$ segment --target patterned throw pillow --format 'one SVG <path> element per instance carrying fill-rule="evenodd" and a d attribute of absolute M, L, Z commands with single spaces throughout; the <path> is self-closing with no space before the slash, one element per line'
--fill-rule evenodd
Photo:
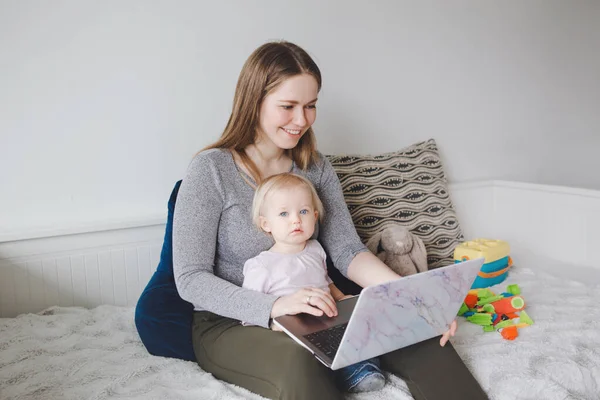
<path fill-rule="evenodd" d="M 387 226 L 399 223 L 405 226 L 413 233 L 422 239 L 427 249 L 429 269 L 454 263 L 454 247 L 463 240 L 463 235 L 449 195 L 447 183 L 434 138 L 394 152 L 374 156 L 364 155 L 327 155 L 340 180 L 346 202 L 359 235 L 365 244 L 370 237 Z"/>

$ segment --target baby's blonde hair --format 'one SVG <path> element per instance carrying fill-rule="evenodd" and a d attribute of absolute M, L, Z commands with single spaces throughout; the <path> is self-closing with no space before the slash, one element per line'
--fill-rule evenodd
<path fill-rule="evenodd" d="M 262 215 L 262 209 L 268 195 L 274 191 L 286 188 L 303 187 L 310 190 L 313 204 L 313 206 L 318 213 L 318 219 L 321 220 L 324 214 L 323 205 L 312 183 L 307 179 L 299 175 L 291 173 L 283 173 L 274 175 L 264 180 L 257 188 L 254 195 L 252 207 L 252 222 L 262 231 L 260 219 Z"/>

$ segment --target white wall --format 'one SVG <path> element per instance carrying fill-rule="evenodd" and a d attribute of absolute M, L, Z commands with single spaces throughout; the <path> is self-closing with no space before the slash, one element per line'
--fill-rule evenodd
<path fill-rule="evenodd" d="M 86 230 L 84 226 L 163 218 L 169 192 L 195 152 L 218 137 L 226 122 L 239 69 L 252 50 L 267 40 L 284 38 L 302 45 L 314 56 L 325 78 L 315 129 L 323 152 L 387 152 L 430 137 L 437 138 L 452 183 L 484 179 L 505 179 L 600 189 L 600 73 L 600 1 L 520 1 L 375 1 L 371 2 L 323 1 L 284 2 L 280 1 L 62 1 L 0 0 L 0 241 L 57 231 Z"/>

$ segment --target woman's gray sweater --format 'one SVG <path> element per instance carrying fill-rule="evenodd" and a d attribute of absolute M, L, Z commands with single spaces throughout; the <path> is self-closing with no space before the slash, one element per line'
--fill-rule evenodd
<path fill-rule="evenodd" d="M 272 307 L 277 297 L 242 288 L 244 262 L 273 246 L 273 240 L 252 224 L 251 211 L 254 190 L 243 178 L 229 151 L 220 148 L 200 152 L 192 161 L 183 180 L 176 201 L 173 229 L 173 260 L 175 281 L 181 297 L 194 305 L 195 310 L 206 310 L 222 316 L 244 321 L 267 328 Z M 325 215 L 319 226 L 319 240 L 336 266 L 346 277 L 349 264 L 357 253 L 367 250 L 357 235 L 344 199 L 339 181 L 330 163 L 323 155 L 319 154 L 319 160 L 304 172 L 294 165 L 292 172 L 306 177 L 313 183 L 324 205 Z"/>

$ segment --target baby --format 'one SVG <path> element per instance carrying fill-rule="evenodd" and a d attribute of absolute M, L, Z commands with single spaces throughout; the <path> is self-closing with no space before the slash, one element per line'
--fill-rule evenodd
<path fill-rule="evenodd" d="M 318 220 L 323 217 L 323 206 L 312 184 L 301 176 L 289 173 L 285 173 L 269 177 L 257 189 L 253 198 L 252 215 L 254 224 L 273 238 L 275 244 L 268 250 L 247 261 L 244 266 L 244 278 L 243 287 L 282 297 L 291 294 L 302 288 L 317 288 L 327 291 L 337 301 L 347 298 L 332 282 L 327 273 L 325 252 L 317 240 L 311 240 Z M 380 369 L 378 359 L 372 359 L 337 370 L 338 382 L 343 389 L 353 393 L 379 390 L 385 385 L 385 378 Z M 310 296 L 306 299 L 310 304 Z"/>

